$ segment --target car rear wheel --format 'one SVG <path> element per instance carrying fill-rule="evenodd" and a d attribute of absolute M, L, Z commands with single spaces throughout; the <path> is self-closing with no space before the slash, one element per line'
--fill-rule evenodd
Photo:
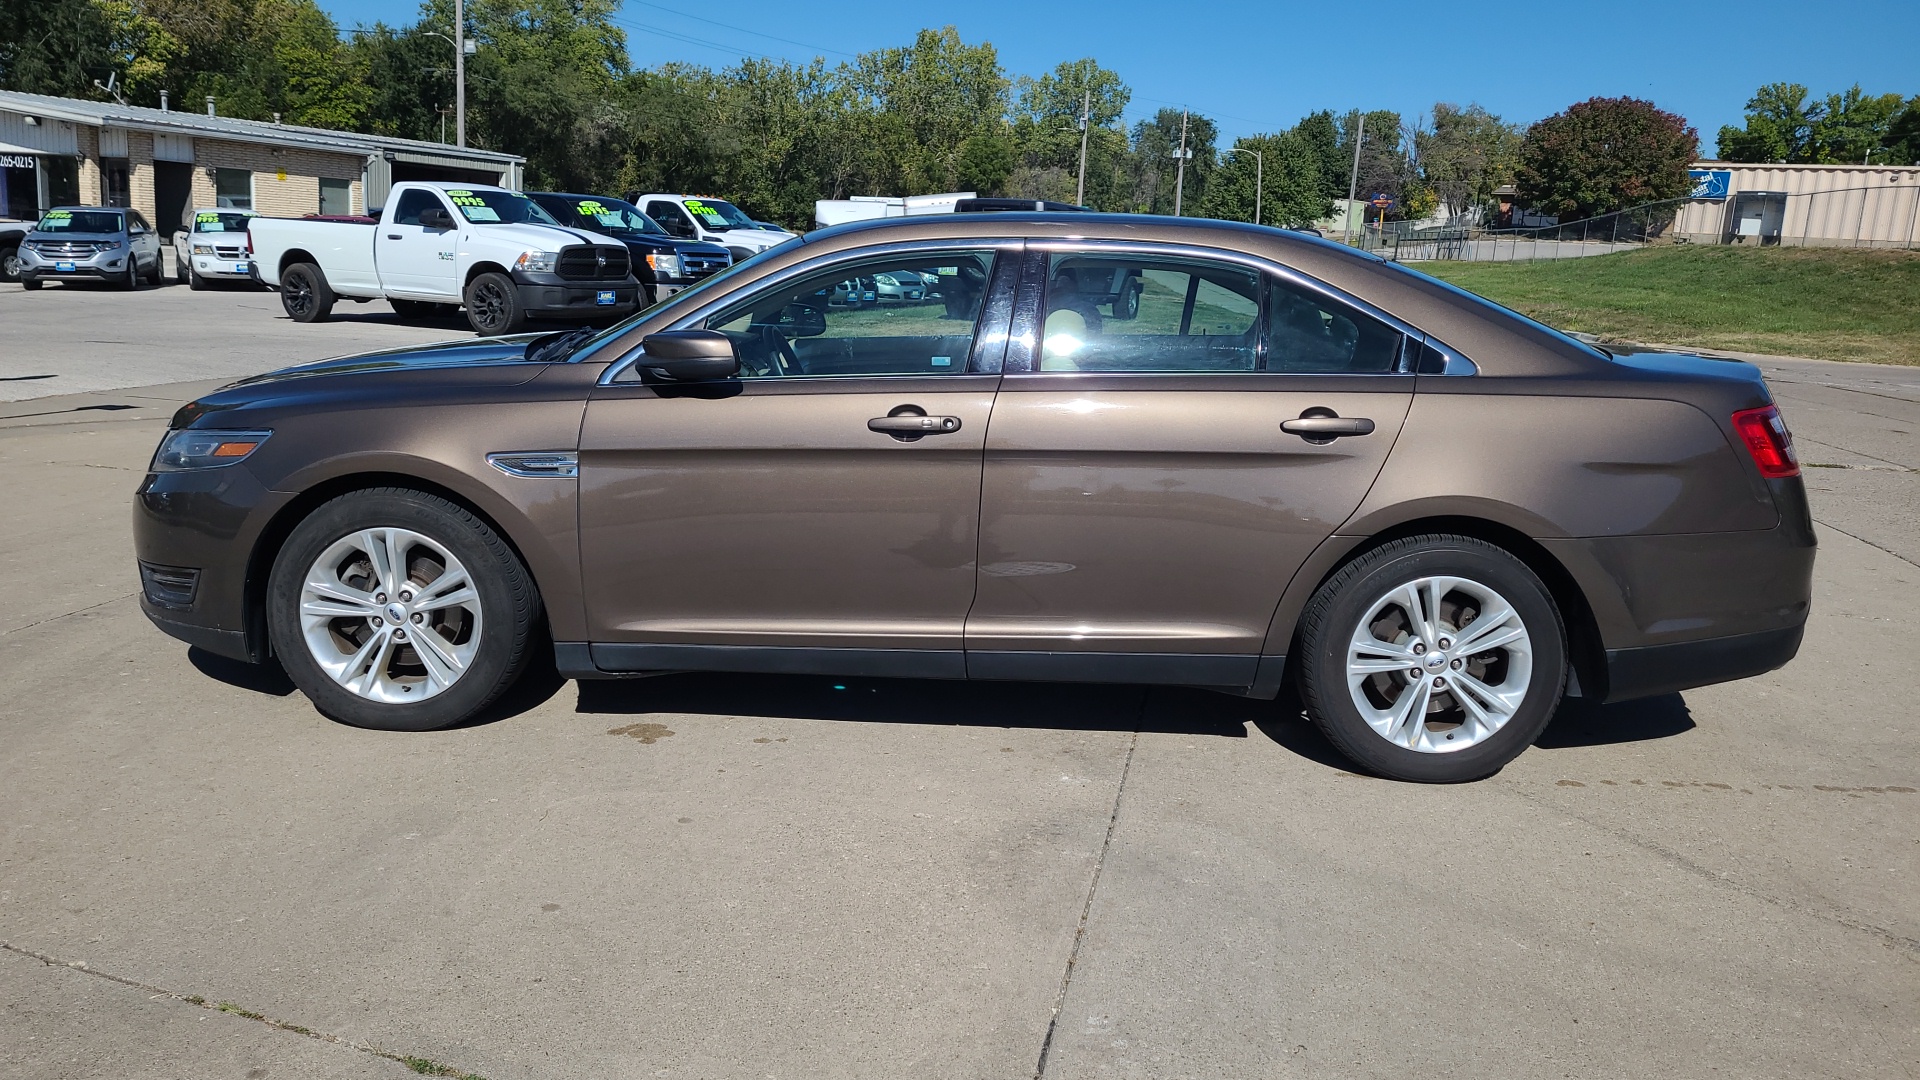
<path fill-rule="evenodd" d="M 476 276 L 466 287 L 464 298 L 469 324 L 481 335 L 498 335 L 515 333 L 524 326 L 525 316 L 512 280 L 501 273 L 486 273 Z"/>
<path fill-rule="evenodd" d="M 308 323 L 324 321 L 329 317 L 336 298 L 319 267 L 310 263 L 299 263 L 287 267 L 281 276 L 280 289 L 283 308 L 293 321 Z"/>
<path fill-rule="evenodd" d="M 163 264 L 160 256 L 156 255 L 152 265 L 146 277 L 147 284 L 154 287 L 161 287 L 165 285 Z"/>
<path fill-rule="evenodd" d="M 1346 565 L 1317 591 L 1301 621 L 1300 689 L 1309 715 L 1338 749 L 1363 768 L 1387 778 L 1425 782 L 1456 782 L 1479 779 L 1497 771 L 1531 745 L 1550 720 L 1566 685 L 1566 649 L 1563 623 L 1548 589 L 1523 562 L 1496 546 L 1474 538 L 1443 534 L 1408 537 L 1369 551 Z"/>
<path fill-rule="evenodd" d="M 449 500 L 400 487 L 350 492 L 323 505 L 296 527 L 277 556 L 269 581 L 267 610 L 273 648 L 290 677 L 324 715 L 355 726 L 394 731 L 429 731 L 468 720 L 507 691 L 525 668 L 538 626 L 539 600 L 529 574 L 512 549 L 484 521 Z"/>

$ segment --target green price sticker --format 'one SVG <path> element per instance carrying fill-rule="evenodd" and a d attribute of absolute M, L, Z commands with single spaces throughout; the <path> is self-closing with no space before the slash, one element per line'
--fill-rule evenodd
<path fill-rule="evenodd" d="M 587 200 L 578 204 L 577 208 L 580 213 L 587 216 L 598 216 L 610 212 L 603 204 L 597 201 Z"/>
<path fill-rule="evenodd" d="M 58 220 L 69 219 L 72 213 L 65 211 L 57 211 L 52 211 L 47 214 L 48 219 L 54 219 Z"/>
<path fill-rule="evenodd" d="M 461 190 L 450 190 L 446 192 L 450 196 L 469 196 L 473 193 L 469 190 L 459 189 Z"/>
<path fill-rule="evenodd" d="M 196 221 L 200 223 L 217 223 L 221 220 L 218 213 L 208 212 L 203 212 L 196 215 Z"/>

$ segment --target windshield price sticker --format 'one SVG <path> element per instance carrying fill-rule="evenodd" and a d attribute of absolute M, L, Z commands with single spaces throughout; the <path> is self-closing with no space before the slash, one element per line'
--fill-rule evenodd
<path fill-rule="evenodd" d="M 221 219 L 219 214 L 214 212 L 203 212 L 196 215 L 196 221 L 203 224 L 210 224 L 219 223 Z"/>
<path fill-rule="evenodd" d="M 502 221 L 499 213 L 476 198 L 472 203 L 460 203 L 460 210 L 468 221 L 478 223 L 493 223 Z"/>
<path fill-rule="evenodd" d="M 689 199 L 684 201 L 687 211 L 707 221 L 726 225 L 726 219 L 720 212 L 697 199 Z"/>
<path fill-rule="evenodd" d="M 610 212 L 603 203 L 592 200 L 585 200 L 576 205 L 578 212 L 584 215 L 597 217 Z"/>
<path fill-rule="evenodd" d="M 485 200 L 472 194 L 449 193 L 451 199 L 455 205 L 464 207 L 473 206 L 486 206 Z"/>
<path fill-rule="evenodd" d="M 71 213 L 67 211 L 56 210 L 49 212 L 46 216 L 46 220 L 63 220 L 71 218 Z"/>

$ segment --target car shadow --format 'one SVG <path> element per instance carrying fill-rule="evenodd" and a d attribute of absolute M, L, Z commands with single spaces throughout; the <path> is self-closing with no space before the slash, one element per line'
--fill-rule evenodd
<path fill-rule="evenodd" d="M 232 659 L 192 645 L 188 650 L 188 660 L 200 673 L 227 685 L 252 692 L 275 697 L 285 697 L 293 694 L 296 688 L 277 661 L 258 664 Z"/>
<path fill-rule="evenodd" d="M 1535 747 L 1549 750 L 1641 742 L 1673 737 L 1694 729 L 1696 725 L 1681 693 L 1668 694 L 1639 700 L 1600 705 L 1581 699 L 1566 699 L 1548 726 L 1534 743 Z"/>
<path fill-rule="evenodd" d="M 605 714 L 698 714 L 922 725 L 1125 732 L 1137 731 L 1245 739 L 1250 713 L 1270 703 L 1247 701 L 1205 691 L 1104 684 L 981 682 L 719 673 L 681 673 L 636 679 L 581 682 L 576 711 Z"/>

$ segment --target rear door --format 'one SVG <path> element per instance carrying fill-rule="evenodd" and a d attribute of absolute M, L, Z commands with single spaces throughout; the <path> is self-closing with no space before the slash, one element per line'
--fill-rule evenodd
<path fill-rule="evenodd" d="M 815 671 L 960 678 L 964 621 L 974 593 L 982 460 L 1018 262 L 1001 244 L 974 243 L 964 247 L 832 257 L 714 301 L 677 325 L 722 330 L 735 340 L 745 362 L 740 379 L 675 388 L 618 376 L 597 389 L 587 409 L 580 441 L 582 560 L 595 662 L 608 671 L 677 668 Z M 957 283 L 950 302 L 857 310 L 830 301 L 833 284 L 856 274 L 924 268 L 951 270 Z"/>
<path fill-rule="evenodd" d="M 407 188 L 400 193 L 391 213 L 376 227 L 375 258 L 383 291 L 393 295 L 409 298 L 444 301 L 457 300 L 457 227 L 429 228 L 421 223 L 422 214 L 429 209 L 442 209 L 456 222 L 461 220 L 435 190 L 424 188 Z"/>
<path fill-rule="evenodd" d="M 1308 280 L 1232 256 L 1152 247 L 1036 244 L 1024 290 L 1038 291 L 1036 349 L 1011 348 L 986 447 L 979 585 L 966 633 L 969 671 L 974 677 L 1157 681 L 1229 686 L 1253 685 L 1272 614 L 1288 581 L 1313 549 L 1353 512 L 1379 472 L 1409 409 L 1413 384 L 1401 329 Z M 1366 434 L 1291 433 L 1301 417 Z"/>

